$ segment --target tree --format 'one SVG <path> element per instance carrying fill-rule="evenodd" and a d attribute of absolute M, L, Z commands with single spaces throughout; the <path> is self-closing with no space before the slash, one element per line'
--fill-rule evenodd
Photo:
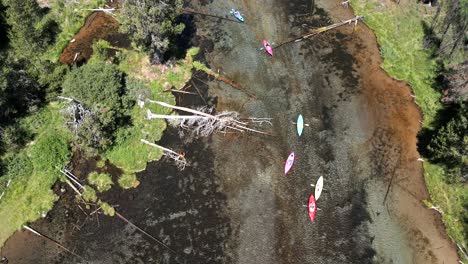
<path fill-rule="evenodd" d="M 123 31 L 130 34 L 133 40 L 144 47 L 151 55 L 153 63 L 160 63 L 163 58 L 163 54 L 168 50 L 170 39 L 183 31 L 185 24 L 175 22 L 181 12 L 183 5 L 183 0 L 127 0 L 123 3 L 121 18 L 121 27 Z"/>
<path fill-rule="evenodd" d="M 114 133 L 120 125 L 124 123 L 127 116 L 128 109 L 132 106 L 132 102 L 126 99 L 126 91 L 123 85 L 123 74 L 119 71 L 115 65 L 107 64 L 103 62 L 99 62 L 91 64 L 87 64 L 79 68 L 75 68 L 66 75 L 63 85 L 63 94 L 68 97 L 72 98 L 90 112 L 86 119 L 81 121 L 77 133 L 78 138 L 83 145 L 93 148 L 100 149 L 104 149 L 113 143 Z M 76 118 L 73 112 L 71 118 Z"/>
<path fill-rule="evenodd" d="M 458 174 L 465 183 L 468 178 L 468 106 L 462 104 L 455 115 L 446 125 L 439 129 L 431 140 L 428 149 L 431 153 L 434 160 L 447 166 L 454 174 Z"/>
<path fill-rule="evenodd" d="M 40 102 L 41 91 L 37 82 L 18 64 L 8 59 L 4 54 L 0 54 L 0 124 L 11 123 L 13 119 L 25 114 Z"/>
<path fill-rule="evenodd" d="M 455 66 L 449 71 L 444 73 L 444 76 L 447 89 L 444 92 L 445 96 L 442 99 L 443 102 L 453 103 L 457 101 L 468 101 L 468 60 L 463 63 Z"/>

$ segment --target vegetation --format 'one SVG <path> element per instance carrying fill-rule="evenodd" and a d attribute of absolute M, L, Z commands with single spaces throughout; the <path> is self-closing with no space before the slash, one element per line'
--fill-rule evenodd
<path fill-rule="evenodd" d="M 462 45 L 468 22 L 468 1 L 464 0 L 456 1 L 440 1 L 438 8 L 425 7 L 415 1 L 410 1 L 403 6 L 398 5 L 397 2 L 389 2 L 384 6 L 376 0 L 350 0 L 356 13 L 365 17 L 365 22 L 375 31 L 384 61 L 382 66 L 391 76 L 409 82 L 416 96 L 416 101 L 424 113 L 424 134 L 429 137 L 426 156 L 431 161 L 424 163 L 426 183 L 430 192 L 431 200 L 430 204 L 440 210 L 449 235 L 457 244 L 466 245 L 468 222 L 465 209 L 468 205 L 468 189 L 463 185 L 466 181 L 467 159 L 467 115 L 466 106 L 455 105 L 451 108 L 459 108 L 453 117 L 439 116 L 446 113 L 440 100 L 442 96 L 440 86 L 447 97 L 447 87 L 459 88 L 465 83 L 461 79 L 464 71 L 454 71 L 441 72 L 445 78 L 445 82 L 437 82 L 441 70 L 465 68 L 456 65 L 465 59 L 466 46 Z M 450 100 L 443 100 L 449 102 L 457 102 L 460 93 L 449 93 Z"/>
<path fill-rule="evenodd" d="M 176 67 L 163 71 L 162 67 L 155 66 L 151 66 L 148 56 L 145 56 L 135 51 L 122 51 L 117 55 L 120 69 L 127 75 L 126 84 L 129 95 L 135 100 L 143 100 L 148 99 L 166 102 L 171 104 L 175 104 L 175 99 L 173 95 L 166 90 L 172 87 L 179 89 L 190 79 L 192 67 L 192 56 L 196 55 L 196 50 L 188 50 L 186 59 L 179 61 Z M 169 114 L 171 110 L 154 104 L 145 104 L 144 107 L 134 105 L 131 115 L 131 120 L 132 126 L 120 129 L 117 134 L 115 141 L 116 143 L 105 155 L 109 161 L 125 171 L 127 173 L 134 173 L 145 169 L 147 162 L 160 159 L 164 153 L 160 150 L 141 143 L 140 139 L 145 139 L 154 142 L 158 141 L 162 136 L 163 132 L 167 126 L 165 120 L 155 120 L 147 121 L 146 116 L 148 108 L 152 113 L 165 114 Z"/>
<path fill-rule="evenodd" d="M 62 105 L 46 103 L 48 99 L 55 98 L 59 91 L 64 76 L 68 70 L 66 65 L 57 65 L 58 56 L 51 60 L 47 52 L 55 46 L 56 35 L 65 29 L 64 24 L 56 19 L 68 19 L 62 15 L 64 10 L 40 8 L 35 0 L 16 1 L 12 0 L 1 0 L 0 5 L 1 46 L 0 56 L 0 166 L 0 191 L 0 246 L 17 229 L 27 222 L 35 220 L 52 208 L 54 202 L 57 198 L 50 188 L 60 176 L 56 167 L 68 163 L 71 155 L 70 146 L 71 136 L 64 126 L 65 121 L 60 113 Z M 73 1 L 54 1 L 64 3 Z M 8 37 L 4 38 L 5 31 Z"/>
<path fill-rule="evenodd" d="M 122 174 L 118 181 L 119 185 L 124 189 L 134 188 L 138 186 L 140 183 L 137 179 L 136 174 L 134 173 L 125 173 L 123 174 Z"/>
<path fill-rule="evenodd" d="M 99 201 L 98 203 L 102 210 L 104 214 L 110 216 L 114 216 L 115 214 L 115 210 L 112 206 L 107 203 L 100 200 Z"/>
<path fill-rule="evenodd" d="M 78 142 L 86 147 L 102 150 L 112 145 L 114 137 L 114 131 L 125 122 L 127 111 L 133 104 L 125 98 L 125 90 L 123 84 L 123 76 L 116 66 L 102 62 L 87 64 L 79 68 L 75 68 L 67 74 L 63 83 L 63 94 L 77 101 L 86 109 L 91 113 L 86 116 L 80 117 L 80 120 L 73 123 L 73 128 L 77 127 L 76 131 Z M 74 119 L 76 114 L 73 111 L 71 118 Z"/>
<path fill-rule="evenodd" d="M 6 161 L 7 167 L 3 175 L 0 179 L 0 216 L 2 214 L 0 228 L 0 245 L 2 245 L 11 234 L 27 222 L 34 221 L 50 210 L 57 198 L 51 189 L 52 186 L 60 176 L 56 166 L 61 166 L 69 162 L 71 154 L 69 146 L 70 136 L 67 131 L 63 126 L 64 121 L 59 112 L 59 106 L 55 104 L 51 104 L 37 113 L 21 120 L 19 125 L 23 131 L 27 131 L 34 137 L 34 141 L 30 142 L 26 148 L 22 148 L 15 151 L 10 151 L 2 157 Z"/>
<path fill-rule="evenodd" d="M 377 0 L 352 0 L 352 5 L 357 14 L 364 16 L 365 23 L 371 27 L 375 32 L 379 43 L 381 47 L 381 52 L 384 59 L 382 66 L 384 70 L 397 79 L 407 81 L 412 88 L 416 96 L 415 100 L 424 113 L 424 126 L 428 127 L 432 126 L 437 113 L 443 107 L 439 102 L 441 93 L 431 88 L 437 75 L 438 66 L 436 61 L 432 55 L 432 50 L 423 47 L 423 43 L 425 36 L 425 32 L 422 24 L 423 20 L 420 12 L 421 6 L 411 0 L 403 9 L 395 3 L 390 3 L 383 8 Z"/>
<path fill-rule="evenodd" d="M 85 201 L 90 202 L 97 202 L 97 195 L 95 190 L 91 187 L 87 185 L 85 185 L 83 189 L 82 196 Z"/>
<path fill-rule="evenodd" d="M 436 162 L 443 163 L 452 172 L 448 175 L 453 175 L 460 176 L 455 179 L 444 179 L 449 182 L 459 182 L 466 183 L 468 180 L 468 106 L 462 104 L 462 107 L 457 110 L 455 116 L 444 126 L 439 129 L 431 140 L 431 142 L 428 148 L 431 152 L 431 158 Z"/>
<path fill-rule="evenodd" d="M 432 204 L 441 210 L 442 219 L 445 224 L 447 234 L 457 243 L 461 245 L 467 245 L 468 231 L 467 224 L 468 226 L 467 212 L 466 212 L 468 197 L 468 192 L 466 186 L 461 183 L 452 183 L 448 184 L 444 179 L 450 177 L 444 167 L 433 163 L 425 162 L 424 165 L 426 183 L 431 195 Z M 463 258 L 463 253 L 459 256 Z"/>
<path fill-rule="evenodd" d="M 183 5 L 183 0 L 163 0 L 156 2 L 152 0 L 126 0 L 123 5 L 120 20 L 122 26 L 122 30 L 130 35 L 137 44 L 144 47 L 145 51 L 149 52 L 153 63 L 160 63 L 163 59 L 163 55 L 169 48 L 170 41 L 178 34 L 182 32 L 185 26 L 181 23 L 175 21 L 181 12 Z"/>
<path fill-rule="evenodd" d="M 89 174 L 88 179 L 89 183 L 95 186 L 99 192 L 103 192 L 109 190 L 112 186 L 113 184 L 111 176 L 109 175 L 110 174 L 93 172 Z"/>

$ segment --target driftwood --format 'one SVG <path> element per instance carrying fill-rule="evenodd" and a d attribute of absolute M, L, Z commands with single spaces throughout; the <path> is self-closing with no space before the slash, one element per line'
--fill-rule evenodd
<path fill-rule="evenodd" d="M 147 100 L 147 102 L 159 104 L 159 105 L 173 109 L 191 113 L 194 115 L 165 115 L 153 114 L 149 109 L 147 112 L 147 119 L 161 118 L 169 120 L 179 120 L 179 122 L 170 121 L 169 124 L 183 128 L 192 128 L 195 133 L 202 136 L 206 136 L 210 135 L 214 132 L 225 132 L 228 130 L 233 130 L 239 132 L 253 132 L 261 134 L 270 135 L 264 132 L 247 127 L 248 123 L 239 121 L 240 120 L 238 112 L 222 112 L 216 115 L 212 115 L 211 113 L 214 109 L 209 109 L 205 107 L 196 110 L 184 107 L 175 106 L 159 101 Z"/>
<path fill-rule="evenodd" d="M 144 139 L 140 139 L 140 141 L 146 144 L 163 150 L 164 151 L 164 155 L 170 159 L 172 159 L 175 163 L 178 168 L 182 170 L 186 167 L 188 163 L 187 162 L 185 158 L 185 154 L 183 153 L 178 153 L 172 150 L 150 142 Z"/>
<path fill-rule="evenodd" d="M 23 224 L 23 228 L 31 232 L 36 235 L 45 239 L 55 244 L 69 253 L 87 262 L 88 262 L 85 258 L 75 253 L 64 246 L 58 242 L 51 238 L 39 232 L 28 226 L 24 225 Z"/>
<path fill-rule="evenodd" d="M 363 19 L 363 16 L 356 16 L 354 18 L 327 26 L 314 29 L 309 32 L 309 33 L 299 37 L 288 40 L 284 42 L 278 44 L 276 47 L 277 48 L 284 45 L 295 42 L 299 42 L 306 39 L 336 28 L 340 27 L 344 25 L 348 25 L 354 23 L 354 26 L 356 26 L 358 22 L 359 21 Z"/>

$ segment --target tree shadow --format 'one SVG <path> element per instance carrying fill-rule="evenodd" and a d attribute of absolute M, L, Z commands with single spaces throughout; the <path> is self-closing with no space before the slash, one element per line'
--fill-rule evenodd
<path fill-rule="evenodd" d="M 170 38 L 169 50 L 165 52 L 163 57 L 165 62 L 171 59 L 175 59 L 177 60 L 185 58 L 187 51 L 192 45 L 192 40 L 195 35 L 196 31 L 196 27 L 194 21 L 194 15 L 190 14 L 182 14 L 176 20 L 175 24 L 183 23 L 185 26 L 184 30 L 178 35 Z"/>
<path fill-rule="evenodd" d="M 0 51 L 2 51 L 8 46 L 9 42 L 9 40 L 7 34 L 8 30 L 8 26 L 5 20 L 5 12 L 6 8 L 3 6 L 1 2 L 0 3 Z"/>

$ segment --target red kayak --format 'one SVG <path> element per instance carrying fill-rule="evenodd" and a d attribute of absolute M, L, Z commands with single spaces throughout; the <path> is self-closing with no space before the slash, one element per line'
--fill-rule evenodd
<path fill-rule="evenodd" d="M 273 56 L 273 50 L 270 44 L 267 40 L 263 40 L 263 46 L 266 51 L 269 55 Z"/>
<path fill-rule="evenodd" d="M 313 222 L 315 219 L 316 212 L 317 210 L 316 205 L 316 201 L 313 195 L 311 194 L 309 198 L 308 207 L 308 211 L 310 219 Z"/>

